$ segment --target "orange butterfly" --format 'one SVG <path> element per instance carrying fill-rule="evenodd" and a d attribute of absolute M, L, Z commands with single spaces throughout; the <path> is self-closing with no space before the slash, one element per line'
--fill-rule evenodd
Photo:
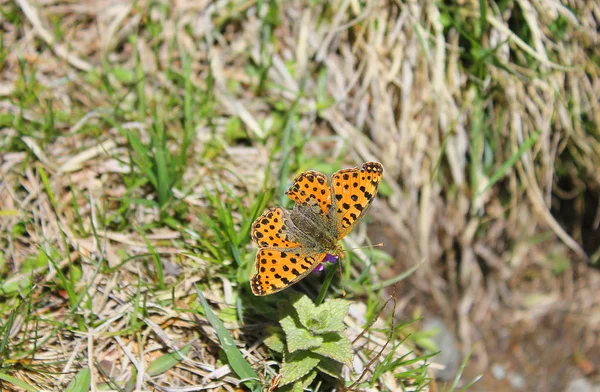
<path fill-rule="evenodd" d="M 260 248 L 256 256 L 256 274 L 251 277 L 251 289 L 255 295 L 260 296 L 276 293 L 296 283 L 316 268 L 327 255 L 341 257 L 343 251 L 338 242 L 349 233 L 356 224 L 362 219 L 375 196 L 383 176 L 383 166 L 377 162 L 366 162 L 362 167 L 339 170 L 332 176 L 331 185 L 327 185 L 327 177 L 320 172 L 309 170 L 298 175 L 286 195 L 296 203 L 295 207 L 291 210 L 275 207 L 268 209 L 253 223 L 251 235 Z"/>

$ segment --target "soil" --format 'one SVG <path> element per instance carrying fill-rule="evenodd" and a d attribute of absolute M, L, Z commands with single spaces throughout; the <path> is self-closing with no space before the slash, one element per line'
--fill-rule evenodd
<path fill-rule="evenodd" d="M 453 309 L 442 308 L 432 295 L 415 287 L 423 287 L 423 282 L 414 282 L 420 278 L 413 276 L 397 285 L 398 298 L 408 298 L 399 318 L 411 318 L 417 308 L 425 318 L 429 316 L 442 317 L 449 328 L 454 331 L 464 356 L 472 345 L 475 349 L 461 379 L 467 382 L 480 375 L 484 375 L 469 391 L 563 391 L 572 380 L 583 377 L 595 385 L 600 385 L 600 330 L 593 320 L 599 318 L 577 309 L 592 309 L 591 305 L 582 306 L 580 302 L 588 299 L 591 304 L 598 299 L 589 298 L 596 291 L 591 288 L 600 281 L 600 271 L 580 262 L 574 265 L 572 273 L 574 282 L 571 306 L 566 306 L 564 301 L 558 300 L 536 315 L 536 309 L 529 309 L 530 315 L 523 309 L 513 305 L 505 304 L 485 317 L 486 321 L 475 326 L 473 336 L 469 336 L 472 343 L 468 348 L 459 338 L 456 316 L 458 305 Z M 385 250 L 396 258 L 389 271 L 383 271 L 384 278 L 389 278 L 405 271 L 410 267 L 403 259 L 394 243 L 391 229 L 377 225 L 369 225 L 369 235 L 374 244 L 383 240 Z M 527 276 L 511 278 L 513 290 L 519 290 L 524 296 L 532 285 Z M 440 278 L 447 266 L 439 265 L 437 270 Z M 560 286 L 560 282 L 543 283 L 548 286 Z M 444 384 L 437 381 L 438 387 Z"/>
<path fill-rule="evenodd" d="M 486 343 L 489 366 L 483 370 L 483 378 L 470 390 L 479 391 L 563 391 L 571 380 L 585 376 L 593 384 L 600 384 L 600 346 L 597 334 L 589 332 L 576 317 L 567 314 L 553 313 L 544 317 L 536 324 L 497 328 L 493 325 L 482 326 L 481 330 Z M 482 373 L 475 366 L 468 366 L 464 374 L 467 381 Z M 501 379 L 491 371 L 493 367 L 505 369 L 505 376 Z M 521 377 L 524 382 L 522 386 L 514 385 L 515 378 Z"/>

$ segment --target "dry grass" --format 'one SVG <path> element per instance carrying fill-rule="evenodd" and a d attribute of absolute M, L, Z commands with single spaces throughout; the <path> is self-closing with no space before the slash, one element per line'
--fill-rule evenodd
<path fill-rule="evenodd" d="M 219 356 L 219 341 L 199 310 L 193 284 L 199 285 L 259 375 L 268 381 L 278 368 L 260 341 L 264 319 L 238 317 L 262 308 L 248 296 L 247 278 L 253 254 L 248 238 L 241 240 L 237 254 L 214 226 L 226 227 L 215 200 L 231 208 L 232 228 L 239 232 L 257 198 L 274 186 L 276 203 L 295 172 L 311 167 L 331 173 L 334 167 L 374 160 L 384 163 L 386 186 L 371 211 L 370 239 L 384 242 L 394 261 L 373 269 L 372 286 L 426 260 L 409 281 L 404 281 L 396 315 L 404 321 L 416 313 L 441 314 L 455 328 L 465 353 L 474 346 L 474 372 L 485 372 L 491 363 L 514 353 L 513 366 L 541 359 L 527 375 L 552 374 L 540 388 L 558 389 L 568 376 L 588 371 L 577 358 L 594 358 L 600 332 L 600 278 L 597 269 L 600 257 L 600 80 L 598 76 L 600 7 L 593 1 L 520 0 L 511 4 L 475 2 L 438 3 L 341 1 L 331 5 L 312 2 L 129 2 L 42 2 L 2 0 L 1 103 L 0 242 L 5 250 L 0 265 L 3 281 L 13 284 L 0 305 L 4 354 L 1 371 L 43 390 L 62 390 L 82 367 L 92 369 L 92 388 L 108 379 L 126 389 L 188 390 L 184 386 L 201 385 L 201 389 L 234 390 L 240 381 Z M 169 371 L 154 375 L 146 370 L 155 359 L 191 343 L 192 352 Z M 574 343 L 555 352 L 565 361 L 549 363 L 540 358 L 558 342 L 543 331 L 566 330 Z M 358 349 L 356 370 L 368 362 L 387 337 L 385 331 L 374 335 L 368 348 Z M 161 182 L 160 153 L 188 158 L 166 166 L 168 184 Z M 348 319 L 350 335 L 358 333 L 371 306 Z M 387 376 L 375 388 L 392 390 L 412 382 Z M 528 349 L 524 341 L 537 333 L 545 339 L 540 347 Z M 165 124 L 168 137 L 162 145 L 155 124 Z M 351 240 L 363 244 L 367 235 L 362 226 Z M 359 265 L 348 272 L 354 280 L 365 267 Z M 136 151 L 135 142 L 151 147 Z M 147 178 L 157 172 L 156 184 Z M 144 162 L 143 150 L 153 159 Z"/>

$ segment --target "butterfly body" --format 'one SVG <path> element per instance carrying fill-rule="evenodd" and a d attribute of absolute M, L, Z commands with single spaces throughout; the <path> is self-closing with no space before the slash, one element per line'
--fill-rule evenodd
<path fill-rule="evenodd" d="M 332 220 L 322 214 L 318 206 L 306 205 L 297 205 L 291 210 L 290 214 L 291 232 L 303 237 L 303 244 L 316 250 L 323 251 L 333 251 L 339 242 L 336 236 L 335 227 Z"/>
<path fill-rule="evenodd" d="M 310 170 L 300 174 L 286 193 L 297 205 L 290 211 L 277 206 L 266 210 L 252 225 L 252 238 L 260 248 L 256 257 L 256 273 L 251 279 L 251 289 L 255 295 L 268 295 L 282 290 L 296 283 L 313 270 L 327 254 L 342 257 L 343 251 L 339 241 L 362 219 L 375 196 L 383 175 L 383 166 L 377 162 L 367 162 L 360 168 L 345 169 L 334 173 L 329 186 L 325 174 Z"/>

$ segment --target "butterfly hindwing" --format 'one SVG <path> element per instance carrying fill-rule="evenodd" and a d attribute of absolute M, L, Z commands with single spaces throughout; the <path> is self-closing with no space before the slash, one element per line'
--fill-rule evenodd
<path fill-rule="evenodd" d="M 374 199 L 383 176 L 383 166 L 377 162 L 367 162 L 360 168 L 345 169 L 337 172 L 332 176 L 331 187 L 332 191 L 333 211 L 333 218 L 336 225 L 338 239 L 345 237 L 362 218 L 365 214 L 368 208 Z"/>
<path fill-rule="evenodd" d="M 286 249 L 268 249 L 259 249 L 256 258 L 256 273 L 251 279 L 251 288 L 254 294 L 258 296 L 273 294 L 286 288 L 294 284 L 303 278 L 313 270 L 321 261 L 326 255 L 317 253 L 309 249 L 302 248 Z"/>

